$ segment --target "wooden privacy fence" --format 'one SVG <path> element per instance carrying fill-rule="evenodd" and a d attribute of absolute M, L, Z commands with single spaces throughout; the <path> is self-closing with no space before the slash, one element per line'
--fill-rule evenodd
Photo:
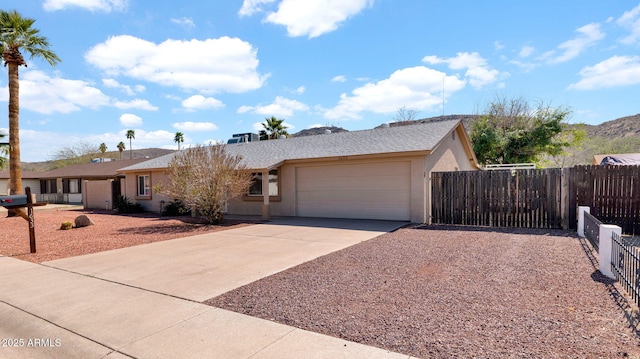
<path fill-rule="evenodd" d="M 577 166 L 572 169 L 572 180 L 575 185 L 575 201 L 577 206 L 588 206 L 592 215 L 604 223 L 614 224 L 621 227 L 623 233 L 632 234 L 640 234 L 640 166 Z"/>
<path fill-rule="evenodd" d="M 566 201 L 563 197 L 562 169 L 545 169 L 547 170 L 485 171 L 435 172 L 431 175 L 432 198 L 432 223 L 503 227 L 544 228 L 562 228 L 562 209 Z"/>
<path fill-rule="evenodd" d="M 431 222 L 437 224 L 453 224 L 500 227 L 543 228 L 577 228 L 577 206 L 590 206 L 592 214 L 604 222 L 621 226 L 623 233 L 640 234 L 640 166 L 577 166 L 572 168 L 556 169 L 442 172 L 434 172 L 431 176 Z"/>

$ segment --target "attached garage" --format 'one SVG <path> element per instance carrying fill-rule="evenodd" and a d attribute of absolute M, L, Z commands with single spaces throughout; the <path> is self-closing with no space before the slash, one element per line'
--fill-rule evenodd
<path fill-rule="evenodd" d="M 395 162 L 296 167 L 296 183 L 297 215 L 303 217 L 314 217 L 392 220 L 410 221 L 411 217 L 411 162 Z"/>

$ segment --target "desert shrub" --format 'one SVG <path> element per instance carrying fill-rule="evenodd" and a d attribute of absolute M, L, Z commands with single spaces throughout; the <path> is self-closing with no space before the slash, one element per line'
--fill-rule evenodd
<path fill-rule="evenodd" d="M 190 208 L 187 208 L 182 201 L 181 201 L 177 199 L 170 202 L 163 208 L 163 212 L 162 214 L 166 216 L 178 216 L 190 214 L 191 212 Z"/>
<path fill-rule="evenodd" d="M 60 229 L 61 230 L 69 230 L 73 228 L 73 223 L 69 221 L 64 221 L 66 222 L 62 222 Z"/>
<path fill-rule="evenodd" d="M 139 213 L 144 211 L 143 207 L 137 203 L 132 203 L 127 197 L 123 196 L 118 196 L 114 202 L 114 208 L 118 213 L 123 214 L 135 213 Z"/>

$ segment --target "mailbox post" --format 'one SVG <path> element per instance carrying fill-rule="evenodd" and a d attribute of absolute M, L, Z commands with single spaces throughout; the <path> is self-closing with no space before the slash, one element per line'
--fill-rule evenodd
<path fill-rule="evenodd" d="M 23 208 L 27 208 L 27 214 L 25 218 L 24 212 L 18 211 L 17 213 L 28 221 L 29 225 L 30 253 L 36 253 L 35 223 L 33 209 L 34 206 L 43 206 L 48 203 L 33 203 L 30 186 L 25 188 L 26 195 L 20 195 L 0 196 L 0 205 L 9 210 L 18 210 Z"/>

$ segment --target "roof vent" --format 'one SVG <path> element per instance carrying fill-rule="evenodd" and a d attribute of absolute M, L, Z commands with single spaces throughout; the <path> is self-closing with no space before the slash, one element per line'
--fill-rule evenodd
<path fill-rule="evenodd" d="M 286 139 L 287 138 L 286 135 L 281 135 L 280 134 L 279 139 Z"/>
<path fill-rule="evenodd" d="M 389 123 L 383 123 L 381 126 L 381 128 L 388 128 L 390 127 Z"/>
<path fill-rule="evenodd" d="M 333 132 L 329 129 L 325 129 L 324 132 L 324 134 L 330 134 Z"/>

